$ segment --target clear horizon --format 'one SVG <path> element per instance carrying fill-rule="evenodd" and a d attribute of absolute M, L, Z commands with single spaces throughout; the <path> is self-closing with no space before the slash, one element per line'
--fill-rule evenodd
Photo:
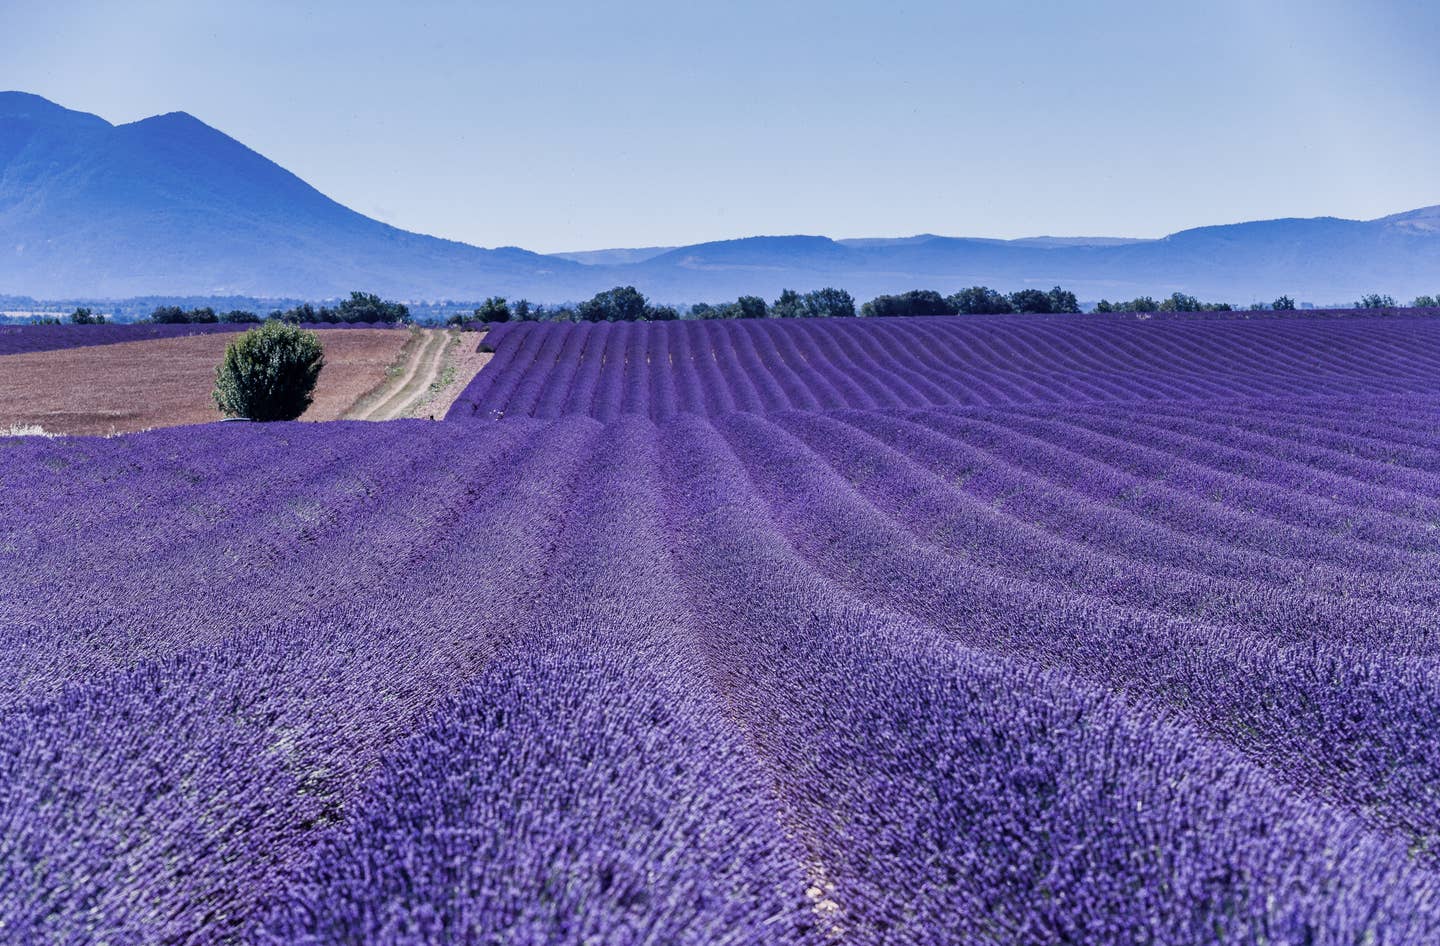
<path fill-rule="evenodd" d="M 399 227 L 485 246 L 516 245 L 543 252 L 686 244 L 762 234 L 810 233 L 842 238 L 939 234 L 1007 239 L 1030 236 L 1156 237 L 1192 227 L 1280 217 L 1334 216 L 1367 219 L 1440 202 L 1430 157 L 1440 142 L 1430 104 L 1440 87 L 1440 61 L 1428 48 L 1440 11 L 1418 2 L 1377 2 L 1361 12 L 1337 0 L 1214 3 L 1202 11 L 1109 0 L 1078 9 L 1034 0 L 1005 6 L 921 1 L 896 12 L 854 3 L 730 4 L 724 11 L 640 2 L 609 10 L 554 0 L 517 9 L 495 4 L 417 2 L 398 12 L 379 3 L 284 5 L 157 0 L 117 11 L 95 1 L 57 5 L 14 0 L 0 13 L 0 87 L 31 92 L 118 123 L 184 110 L 271 158 L 343 204 Z"/>

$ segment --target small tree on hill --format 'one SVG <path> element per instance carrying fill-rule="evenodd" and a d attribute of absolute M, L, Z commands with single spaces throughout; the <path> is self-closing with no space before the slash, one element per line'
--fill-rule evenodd
<path fill-rule="evenodd" d="M 1294 299 L 1286 295 L 1281 295 L 1271 304 L 1271 308 L 1275 311 L 1293 311 L 1297 308 Z"/>
<path fill-rule="evenodd" d="M 1396 301 L 1392 296 L 1379 294 L 1368 294 L 1356 303 L 1355 308 L 1362 309 L 1373 309 L 1392 308 L 1396 306 Z"/>
<path fill-rule="evenodd" d="M 324 363 L 323 347 L 317 334 L 279 321 L 271 321 L 247 332 L 228 346 L 221 364 L 217 367 L 214 400 L 222 414 L 259 421 L 294 420 L 301 416 L 311 403 L 314 387 Z"/>

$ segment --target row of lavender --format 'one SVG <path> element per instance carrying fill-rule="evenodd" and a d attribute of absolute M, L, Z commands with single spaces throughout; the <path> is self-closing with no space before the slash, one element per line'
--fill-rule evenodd
<path fill-rule="evenodd" d="M 1422 393 L 1433 389 L 1434 367 L 1440 363 L 1440 318 L 1149 320 L 1065 316 L 1028 318 L 967 316 L 934 318 L 569 324 L 505 323 L 486 338 L 496 357 L 455 402 L 450 419 L 549 418 L 578 413 L 607 421 L 631 413 L 661 420 L 685 412 L 719 417 L 729 413 L 1019 404 Z"/>
<path fill-rule="evenodd" d="M 0 440 L 0 648 L 0 929 L 16 942 L 1086 943 L 1414 943 L 1440 941 L 1440 692 L 1433 675 L 1440 625 L 1440 399 L 1406 396 L 1210 404 L 1202 417 L 1182 403 L 799 412 L 491 424 L 219 426 L 109 440 Z M 255 490 L 239 470 L 268 470 L 268 490 Z"/>
<path fill-rule="evenodd" d="M 111 344 L 165 339 L 207 334 L 242 332 L 253 326 L 242 324 L 212 323 L 127 323 L 108 323 L 100 325 L 0 325 L 0 356 L 60 350 Z M 303 326 L 309 329 L 391 328 L 391 323 L 312 323 Z"/>

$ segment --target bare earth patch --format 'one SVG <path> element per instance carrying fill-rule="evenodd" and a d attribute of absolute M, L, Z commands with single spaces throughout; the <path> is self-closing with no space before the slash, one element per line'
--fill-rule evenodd
<path fill-rule="evenodd" d="M 151 428 L 210 422 L 221 418 L 211 399 L 215 370 L 227 345 L 239 332 L 124 343 L 0 357 L 0 429 L 37 426 L 52 434 L 118 434 Z M 320 330 L 326 358 L 313 403 L 302 420 L 332 420 L 342 417 L 358 400 L 384 379 L 386 368 L 396 361 L 410 333 L 386 329 Z"/>
<path fill-rule="evenodd" d="M 460 393 L 493 355 L 477 351 L 482 334 L 463 333 L 456 330 L 414 329 L 398 360 L 387 369 L 385 381 L 356 402 L 345 415 L 345 419 L 386 420 L 409 417 L 441 420 Z"/>
<path fill-rule="evenodd" d="M 458 333 L 446 349 L 441 371 L 422 398 L 410 412 L 410 416 L 443 419 L 457 398 L 475 376 L 493 357 L 493 353 L 477 351 L 484 334 Z"/>

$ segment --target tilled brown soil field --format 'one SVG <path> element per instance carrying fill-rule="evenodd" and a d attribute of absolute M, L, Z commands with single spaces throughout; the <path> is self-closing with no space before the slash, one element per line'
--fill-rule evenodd
<path fill-rule="evenodd" d="M 0 357 L 0 433 L 14 427 L 41 426 L 46 433 L 110 435 L 152 428 L 220 420 L 211 398 L 215 372 L 227 345 L 239 332 L 124 343 Z M 386 381 L 386 368 L 396 361 L 410 333 L 391 329 L 322 331 L 326 362 L 317 386 L 314 402 L 302 420 L 331 420 L 340 418 L 360 399 Z"/>

